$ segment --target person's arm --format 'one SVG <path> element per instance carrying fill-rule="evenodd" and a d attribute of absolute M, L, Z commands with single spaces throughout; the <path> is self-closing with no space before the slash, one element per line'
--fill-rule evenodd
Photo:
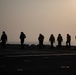
<path fill-rule="evenodd" d="M 63 39 L 62 37 L 62 41 L 63 43 Z"/>
<path fill-rule="evenodd" d="M 54 39 L 54 44 L 55 42 L 55 37 Z"/>
<path fill-rule="evenodd" d="M 6 34 L 6 36 L 6 43 L 8 39 L 7 36 Z"/>

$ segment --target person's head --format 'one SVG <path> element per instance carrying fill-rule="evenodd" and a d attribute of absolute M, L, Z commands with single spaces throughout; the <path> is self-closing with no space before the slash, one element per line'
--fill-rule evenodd
<path fill-rule="evenodd" d="M 50 35 L 53 36 L 53 34 Z"/>
<path fill-rule="evenodd" d="M 1 32 L 4 34 L 5 34 L 5 31 Z"/>
<path fill-rule="evenodd" d="M 61 36 L 61 34 L 59 34 L 57 35 Z"/>
<path fill-rule="evenodd" d="M 39 34 L 40 37 L 42 34 Z"/>
<path fill-rule="evenodd" d="M 20 33 L 23 34 L 23 32 Z"/>
<path fill-rule="evenodd" d="M 66 35 L 69 36 L 69 34 Z"/>

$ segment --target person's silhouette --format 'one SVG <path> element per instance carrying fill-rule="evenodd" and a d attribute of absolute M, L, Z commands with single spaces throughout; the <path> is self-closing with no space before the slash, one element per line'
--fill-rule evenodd
<path fill-rule="evenodd" d="M 50 44 L 51 42 L 51 46 L 52 48 L 55 41 L 55 38 L 53 34 L 52 33 L 49 39 Z"/>
<path fill-rule="evenodd" d="M 76 40 L 76 35 L 75 38 Z"/>
<path fill-rule="evenodd" d="M 24 45 L 24 40 L 26 37 L 26 36 L 22 31 L 20 35 L 20 38 L 21 46 L 22 50 L 24 47 L 23 43 Z"/>
<path fill-rule="evenodd" d="M 7 36 L 5 32 L 6 31 L 3 31 L 1 37 L 1 43 L 4 50 L 6 45 L 7 40 Z"/>
<path fill-rule="evenodd" d="M 38 39 L 39 43 L 39 47 L 42 48 L 43 46 L 44 36 L 41 34 L 40 33 Z"/>
<path fill-rule="evenodd" d="M 70 46 L 71 41 L 71 37 L 68 33 L 67 36 L 66 46 Z"/>
<path fill-rule="evenodd" d="M 58 47 L 61 47 L 62 41 L 63 43 L 63 39 L 61 35 L 62 34 L 58 34 L 57 40 L 58 42 Z"/>

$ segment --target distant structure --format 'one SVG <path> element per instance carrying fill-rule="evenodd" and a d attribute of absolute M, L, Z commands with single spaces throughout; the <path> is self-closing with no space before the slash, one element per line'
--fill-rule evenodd
<path fill-rule="evenodd" d="M 67 36 L 66 46 L 69 46 L 70 48 L 71 44 L 71 37 L 68 33 Z"/>
<path fill-rule="evenodd" d="M 55 41 L 55 38 L 53 34 L 52 33 L 49 39 L 50 44 L 51 42 L 51 47 L 55 47 L 53 45 Z"/>
<path fill-rule="evenodd" d="M 20 35 L 20 36 L 21 48 L 24 49 L 24 41 L 26 37 L 26 36 L 22 31 Z"/>
<path fill-rule="evenodd" d="M 63 39 L 61 35 L 62 34 L 58 34 L 57 40 L 58 42 L 58 47 L 61 47 L 62 45 Z"/>
<path fill-rule="evenodd" d="M 1 44 L 3 49 L 5 49 L 7 40 L 7 36 L 5 32 L 6 31 L 3 31 L 1 37 Z"/>
<path fill-rule="evenodd" d="M 41 34 L 40 33 L 38 39 L 39 43 L 39 47 L 42 48 L 43 46 L 44 36 Z"/>

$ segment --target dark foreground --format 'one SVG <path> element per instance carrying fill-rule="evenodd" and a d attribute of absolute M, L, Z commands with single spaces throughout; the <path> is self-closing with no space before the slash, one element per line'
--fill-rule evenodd
<path fill-rule="evenodd" d="M 62 49 L 64 50 L 60 49 L 56 49 L 58 50 L 51 49 L 50 51 L 46 49 L 47 50 L 42 49 L 41 51 L 39 50 L 34 50 L 36 51 L 30 50 L 23 50 L 13 49 L 15 50 L 11 49 L 7 49 L 5 50 L 1 50 L 0 53 L 0 75 L 8 74 L 12 75 L 16 74 L 27 75 L 34 75 L 32 74 L 39 75 L 52 75 L 50 74 L 55 75 L 62 75 L 66 74 L 67 75 L 72 74 L 76 74 L 76 51 L 75 51 L 76 49 L 72 50 L 74 49 Z"/>
<path fill-rule="evenodd" d="M 64 55 L 60 56 L 54 56 L 48 55 L 50 56 L 30 56 L 16 57 L 4 57 L 0 58 L 0 72 L 4 74 L 5 73 L 9 74 L 7 73 L 14 74 L 12 73 L 23 74 L 32 74 L 30 75 L 34 74 L 38 75 L 43 74 L 45 75 L 50 74 L 48 75 L 53 74 L 62 74 L 60 75 L 74 73 L 76 72 L 76 56 L 62 56 Z"/>

